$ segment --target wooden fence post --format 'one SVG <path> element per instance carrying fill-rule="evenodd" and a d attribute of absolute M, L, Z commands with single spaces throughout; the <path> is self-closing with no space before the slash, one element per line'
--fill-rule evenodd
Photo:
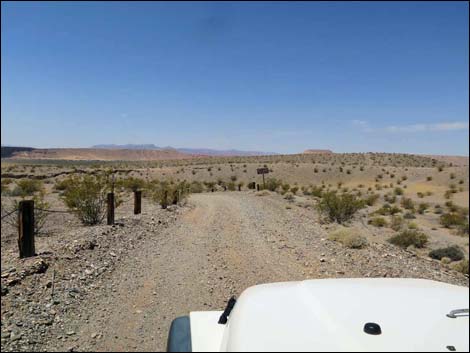
<path fill-rule="evenodd" d="M 140 190 L 136 190 L 138 191 L 134 191 L 134 214 L 140 214 L 141 212 L 141 201 L 142 191 Z"/>
<path fill-rule="evenodd" d="M 260 188 L 259 184 L 256 184 L 257 191 L 261 190 L 260 189 Z"/>
<path fill-rule="evenodd" d="M 114 205 L 115 207 L 114 200 L 114 193 L 108 193 L 107 196 L 107 225 L 113 225 L 114 223 Z"/>
<path fill-rule="evenodd" d="M 25 200 L 19 202 L 18 226 L 19 234 L 18 242 L 20 258 L 30 257 L 35 255 L 34 227 L 34 200 Z"/>

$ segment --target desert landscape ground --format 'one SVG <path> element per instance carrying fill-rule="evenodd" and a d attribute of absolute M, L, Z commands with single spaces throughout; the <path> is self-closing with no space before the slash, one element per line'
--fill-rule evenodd
<path fill-rule="evenodd" d="M 21 152 L 13 158 L 2 159 L 1 295 L 1 351 L 117 351 L 164 350 L 171 320 L 194 310 L 222 310 L 231 295 L 238 295 L 249 286 L 260 283 L 322 278 L 361 277 L 399 277 L 424 278 L 468 286 L 469 230 L 468 226 L 469 184 L 468 157 L 432 156 L 380 153 L 333 153 L 322 151 L 290 155 L 209 157 L 200 155 L 164 154 L 154 151 L 67 151 Z M 85 226 L 70 202 L 71 190 L 88 176 L 93 180 L 102 175 L 112 176 L 117 200 L 115 225 L 103 222 Z M 42 226 L 36 235 L 36 256 L 20 259 L 18 253 L 15 201 L 34 198 L 38 208 L 37 217 Z M 133 214 L 133 193 L 135 189 L 143 189 L 142 214 Z M 182 184 L 186 195 L 166 204 L 167 191 L 181 190 Z M 257 168 L 269 168 L 264 187 Z"/>

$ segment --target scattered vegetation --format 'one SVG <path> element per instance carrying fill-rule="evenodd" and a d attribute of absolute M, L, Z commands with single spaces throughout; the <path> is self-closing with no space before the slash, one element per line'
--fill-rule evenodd
<path fill-rule="evenodd" d="M 396 235 L 392 236 L 389 240 L 389 242 L 402 248 L 408 248 L 409 246 L 413 246 L 417 248 L 422 248 L 426 245 L 428 241 L 428 236 L 423 233 L 419 231 L 415 230 L 405 230 Z"/>
<path fill-rule="evenodd" d="M 363 248 L 368 245 L 367 239 L 359 234 L 361 233 L 357 229 L 351 228 L 342 227 L 330 233 L 328 237 L 330 240 L 339 242 L 345 246 L 352 249 L 358 249 Z"/>
<path fill-rule="evenodd" d="M 464 254 L 462 250 L 456 245 L 455 245 L 447 247 L 436 249 L 429 252 L 429 257 L 433 258 L 434 259 L 440 260 L 445 257 L 450 259 L 452 261 L 459 261 L 463 259 L 464 259 Z"/>
<path fill-rule="evenodd" d="M 336 193 L 331 191 L 324 194 L 321 200 L 318 205 L 318 209 L 322 214 L 326 215 L 329 220 L 340 224 L 351 219 L 358 210 L 364 207 L 364 201 L 357 199 L 356 195 L 348 194 L 343 194 L 339 195 Z"/>

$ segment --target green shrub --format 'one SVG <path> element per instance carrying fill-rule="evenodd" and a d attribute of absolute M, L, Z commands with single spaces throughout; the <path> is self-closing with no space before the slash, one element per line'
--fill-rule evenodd
<path fill-rule="evenodd" d="M 450 213 L 445 213 L 440 216 L 440 224 L 447 228 L 450 228 L 454 226 L 462 226 L 469 222 L 468 221 L 467 217 L 465 214 L 456 212 L 452 212 Z"/>
<path fill-rule="evenodd" d="M 445 257 L 449 258 L 453 261 L 459 261 L 463 259 L 464 259 L 464 254 L 462 250 L 456 245 L 455 245 L 447 247 L 436 249 L 429 252 L 429 257 L 433 258 L 434 259 L 440 260 Z"/>
<path fill-rule="evenodd" d="M 289 192 L 288 192 L 284 195 L 284 199 L 288 200 L 289 201 L 293 201 L 295 198 L 293 193 Z"/>
<path fill-rule="evenodd" d="M 342 228 L 336 230 L 330 233 L 328 237 L 330 240 L 339 242 L 345 246 L 349 248 L 356 249 L 364 248 L 368 243 L 366 238 L 360 235 L 359 230 L 352 228 L 346 228 L 342 227 Z"/>
<path fill-rule="evenodd" d="M 367 205 L 369 206 L 373 206 L 379 198 L 381 196 L 377 194 L 371 194 L 364 200 Z"/>
<path fill-rule="evenodd" d="M 383 227 L 387 225 L 387 222 L 385 218 L 381 217 L 375 217 L 371 219 L 370 219 L 368 223 L 374 226 L 379 227 Z"/>
<path fill-rule="evenodd" d="M 18 196 L 23 197 L 32 196 L 38 193 L 44 193 L 44 187 L 42 181 L 34 179 L 21 179 L 17 181 L 16 180 L 16 185 L 14 189 L 12 190 L 11 195 L 12 196 Z"/>
<path fill-rule="evenodd" d="M 396 187 L 394 190 L 395 195 L 399 196 L 403 195 L 403 189 L 399 187 Z"/>
<path fill-rule="evenodd" d="M 255 182 L 251 182 L 247 184 L 248 189 L 254 189 L 256 188 L 256 184 Z"/>
<path fill-rule="evenodd" d="M 466 259 L 454 264 L 453 263 L 452 269 L 454 269 L 454 270 L 462 273 L 468 275 L 469 273 L 469 261 Z"/>
<path fill-rule="evenodd" d="M 403 197 L 401 200 L 401 206 L 405 209 L 414 211 L 414 203 L 412 199 Z"/>
<path fill-rule="evenodd" d="M 290 185 L 286 183 L 284 184 L 282 184 L 282 193 L 284 194 L 288 192 L 290 188 Z"/>
<path fill-rule="evenodd" d="M 283 183 L 279 180 L 274 178 L 268 178 L 266 181 L 265 185 L 265 189 L 269 190 L 270 191 L 276 191 L 282 184 Z"/>
<path fill-rule="evenodd" d="M 404 220 L 401 216 L 392 216 L 390 224 L 390 228 L 396 231 L 400 231 L 401 230 L 403 226 Z"/>
<path fill-rule="evenodd" d="M 106 197 L 109 187 L 107 179 L 102 176 L 95 176 L 87 175 L 82 177 L 74 176 L 69 177 L 66 183 L 67 187 L 62 195 L 65 205 L 76 213 L 81 222 L 86 225 L 92 225 L 101 223 L 104 218 L 106 209 Z"/>
<path fill-rule="evenodd" d="M 323 195 L 321 200 L 318 205 L 318 210 L 323 214 L 327 216 L 330 221 L 333 221 L 338 223 L 342 223 L 352 218 L 356 212 L 360 209 L 364 207 L 364 203 L 362 200 L 358 200 L 354 195 L 350 194 L 346 194 L 338 195 L 333 192 L 328 192 Z"/>
<path fill-rule="evenodd" d="M 406 212 L 403 216 L 404 219 L 416 219 L 416 216 L 411 212 Z"/>
<path fill-rule="evenodd" d="M 192 181 L 189 187 L 189 192 L 192 193 L 201 193 L 205 191 L 204 187 L 202 183 L 198 181 Z M 177 189 L 179 189 L 181 190 L 183 185 L 182 185 L 178 188 L 177 186 Z"/>
<path fill-rule="evenodd" d="M 235 191 L 236 187 L 235 183 L 232 181 L 231 181 L 227 183 L 227 187 L 229 191 Z"/>
<path fill-rule="evenodd" d="M 429 204 L 425 203 L 420 203 L 418 207 L 418 213 L 420 214 L 424 214 L 427 209 L 429 208 Z"/>
<path fill-rule="evenodd" d="M 145 180 L 138 178 L 133 177 L 129 177 L 127 178 L 118 180 L 116 183 L 116 187 L 121 187 L 129 191 L 135 192 L 136 191 L 144 189 L 146 187 L 146 183 Z"/>
<path fill-rule="evenodd" d="M 296 194 L 299 189 L 297 186 L 294 186 L 293 188 L 292 186 L 290 190 L 295 196 Z"/>
<path fill-rule="evenodd" d="M 401 212 L 401 210 L 399 207 L 395 206 L 391 206 L 390 204 L 386 203 L 379 209 L 374 213 L 376 213 L 382 215 L 394 215 Z"/>
<path fill-rule="evenodd" d="M 419 231 L 415 230 L 406 230 L 389 238 L 389 242 L 402 248 L 406 248 L 412 245 L 418 248 L 422 248 L 426 245 L 428 241 L 428 237 L 423 233 Z"/>

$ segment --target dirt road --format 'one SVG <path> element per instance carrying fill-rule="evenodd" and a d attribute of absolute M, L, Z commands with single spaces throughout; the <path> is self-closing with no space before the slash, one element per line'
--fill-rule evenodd
<path fill-rule="evenodd" d="M 435 279 L 452 283 L 467 284 L 465 278 L 442 270 L 438 265 L 397 249 L 390 245 L 373 244 L 366 249 L 356 250 L 347 249 L 336 243 L 326 240 L 326 231 L 318 222 L 317 216 L 313 210 L 295 206 L 286 209 L 287 202 L 278 196 L 256 196 L 252 193 L 227 192 L 223 193 L 195 194 L 190 197 L 191 208 L 158 239 L 150 239 L 141 247 L 135 249 L 135 254 L 125 259 L 111 281 L 110 290 L 102 290 L 102 296 L 87 308 L 87 316 L 83 323 L 76 331 L 78 337 L 73 349 L 80 350 L 123 351 L 165 351 L 168 329 L 172 319 L 196 310 L 222 310 L 231 295 L 239 295 L 245 288 L 260 283 L 332 277 L 418 277 Z"/>

